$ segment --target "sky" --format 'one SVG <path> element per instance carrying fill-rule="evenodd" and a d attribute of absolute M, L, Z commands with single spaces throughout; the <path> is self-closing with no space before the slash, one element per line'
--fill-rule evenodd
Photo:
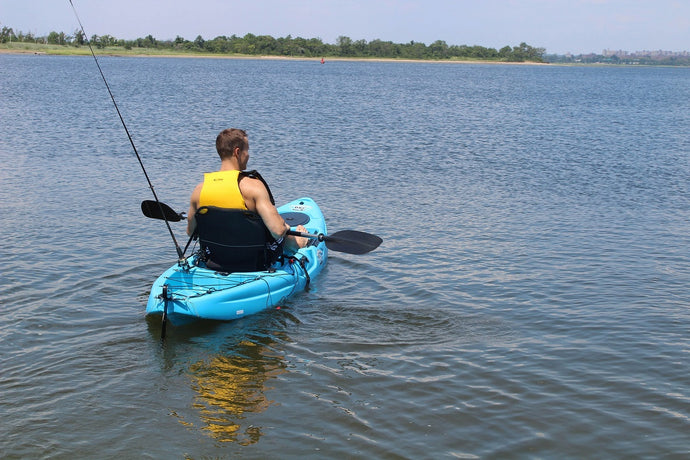
<path fill-rule="evenodd" d="M 208 40 L 223 35 L 243 36 L 248 33 L 281 37 L 319 38 L 326 43 L 334 44 L 339 36 L 370 41 L 377 39 L 398 43 L 421 42 L 428 45 L 440 39 L 451 45 L 476 45 L 499 49 L 505 46 L 516 46 L 523 42 L 534 47 L 544 47 L 548 54 L 575 54 L 600 53 L 605 49 L 633 51 L 649 50 L 690 51 L 690 0 L 244 0 L 72 0 L 88 36 L 110 35 L 120 39 L 142 38 L 150 34 L 158 40 L 174 39 L 177 35 L 192 41 L 199 35 Z M 44 36 L 53 31 L 71 34 L 79 27 L 69 0 L 0 0 L 0 27 L 11 27 L 16 31 Z"/>

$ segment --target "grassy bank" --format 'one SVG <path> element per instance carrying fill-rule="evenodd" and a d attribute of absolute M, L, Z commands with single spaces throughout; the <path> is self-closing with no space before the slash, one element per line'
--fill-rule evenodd
<path fill-rule="evenodd" d="M 90 55 L 92 51 L 86 46 L 76 47 L 72 46 L 26 43 L 4 43 L 0 44 L 0 52 L 24 54 L 70 55 Z M 133 48 L 129 50 L 121 47 L 106 47 L 102 48 L 94 48 L 94 52 L 98 55 L 147 56 L 187 56 L 202 55 L 215 56 L 210 53 L 188 53 L 183 51 L 179 51 L 150 48 Z"/>

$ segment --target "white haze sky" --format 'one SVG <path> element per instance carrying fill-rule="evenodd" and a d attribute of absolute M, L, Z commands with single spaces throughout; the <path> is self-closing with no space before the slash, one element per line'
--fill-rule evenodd
<path fill-rule="evenodd" d="M 177 35 L 192 41 L 199 35 L 208 40 L 221 35 L 242 36 L 246 34 L 316 38 L 333 45 L 339 35 L 369 41 L 376 39 L 398 43 L 422 42 L 428 45 L 437 40 L 443 40 L 449 45 L 476 45 L 499 49 L 504 46 L 518 46 L 522 41 L 534 47 L 546 48 L 547 53 L 600 53 L 604 49 L 681 51 L 690 49 L 690 0 L 295 0 L 72 0 L 88 35 L 110 35 L 120 39 L 133 39 L 152 35 L 158 40 L 174 39 Z M 78 24 L 68 0 L 0 0 L 0 26 L 12 27 L 16 31 L 43 36 L 52 31 L 74 34 Z"/>

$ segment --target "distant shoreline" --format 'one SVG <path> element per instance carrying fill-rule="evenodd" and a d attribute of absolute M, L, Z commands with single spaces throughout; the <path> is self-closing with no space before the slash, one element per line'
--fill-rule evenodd
<path fill-rule="evenodd" d="M 163 51 L 146 48 L 139 48 L 131 50 L 124 50 L 120 48 L 95 49 L 96 57 L 139 57 L 162 58 L 214 59 L 275 60 L 310 61 L 321 62 L 321 57 L 262 55 L 225 54 Z M 512 61 L 457 59 L 416 59 L 364 57 L 333 57 L 324 56 L 325 62 L 376 62 L 409 63 L 456 64 L 469 64 L 523 66 L 607 67 L 629 67 L 633 65 L 621 63 L 606 63 L 596 62 L 592 63 L 578 62 L 538 62 L 530 61 L 516 62 Z M 87 46 L 77 47 L 58 45 L 30 44 L 25 43 L 9 44 L 0 44 L 0 55 L 5 54 L 49 56 L 91 56 L 91 51 Z M 672 67 L 687 68 L 687 65 L 646 64 L 642 67 Z"/>
<path fill-rule="evenodd" d="M 146 51 L 142 52 L 105 49 L 107 50 L 95 50 L 96 57 L 141 57 L 174 58 L 216 59 L 277 60 L 314 61 L 320 62 L 322 57 L 306 57 L 263 55 L 251 55 L 231 54 L 155 52 Z M 527 61 L 523 62 L 515 62 L 484 60 L 452 60 L 412 59 L 345 57 L 324 57 L 326 63 L 330 61 L 373 62 L 427 63 L 452 64 L 486 64 L 509 65 L 552 65 L 548 63 Z M 10 48 L 4 43 L 0 48 L 0 54 L 44 55 L 51 56 L 90 56 L 91 52 L 88 47 L 74 48 L 69 48 L 62 46 L 57 46 L 50 48 L 43 48 L 50 45 L 37 45 L 29 46 L 22 44 L 23 48 L 14 47 Z"/>

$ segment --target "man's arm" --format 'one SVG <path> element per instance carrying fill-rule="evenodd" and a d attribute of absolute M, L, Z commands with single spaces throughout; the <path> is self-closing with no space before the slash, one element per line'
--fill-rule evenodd
<path fill-rule="evenodd" d="M 187 226 L 187 233 L 190 237 L 194 231 L 196 227 L 195 216 L 198 206 L 201 190 L 204 183 L 199 183 L 195 188 L 191 196 L 190 201 L 190 205 L 189 210 L 187 214 L 188 225 Z"/>
<path fill-rule="evenodd" d="M 264 223 L 272 235 L 277 240 L 282 238 L 290 227 L 279 214 L 275 206 L 271 201 L 267 190 L 263 183 L 259 180 L 248 177 L 244 177 L 240 182 L 240 189 L 248 209 L 255 212 L 260 215 Z"/>

